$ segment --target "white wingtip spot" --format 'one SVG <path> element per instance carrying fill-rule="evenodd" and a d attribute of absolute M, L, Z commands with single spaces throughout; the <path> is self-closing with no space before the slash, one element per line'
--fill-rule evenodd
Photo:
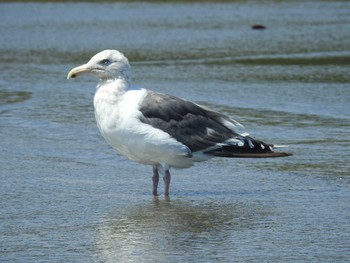
<path fill-rule="evenodd" d="M 254 148 L 254 145 L 251 140 L 248 140 L 248 143 L 250 148 Z"/>

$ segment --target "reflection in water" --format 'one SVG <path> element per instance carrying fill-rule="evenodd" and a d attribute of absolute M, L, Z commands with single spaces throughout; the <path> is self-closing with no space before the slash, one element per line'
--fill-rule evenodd
<path fill-rule="evenodd" d="M 227 251 L 234 249 L 234 232 L 253 228 L 257 219 L 264 216 L 260 208 L 254 209 L 245 207 L 239 204 L 207 203 L 201 204 L 176 200 L 174 201 L 156 199 L 153 203 L 134 206 L 124 212 L 106 220 L 101 227 L 97 247 L 103 262 L 160 262 L 190 260 L 199 260 L 217 259 L 227 254 Z"/>

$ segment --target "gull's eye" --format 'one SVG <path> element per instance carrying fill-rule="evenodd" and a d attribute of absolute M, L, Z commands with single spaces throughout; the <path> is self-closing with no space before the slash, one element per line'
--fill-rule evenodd
<path fill-rule="evenodd" d="M 99 62 L 99 63 L 103 65 L 107 65 L 111 62 L 110 61 L 109 59 L 104 59 Z"/>

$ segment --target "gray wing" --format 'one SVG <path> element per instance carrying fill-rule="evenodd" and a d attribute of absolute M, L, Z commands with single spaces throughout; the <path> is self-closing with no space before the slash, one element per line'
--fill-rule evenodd
<path fill-rule="evenodd" d="M 148 93 L 140 105 L 139 109 L 143 115 L 139 118 L 142 122 L 164 131 L 171 135 L 174 138 L 188 147 L 194 152 L 199 151 L 223 142 L 231 138 L 237 137 L 241 137 L 240 135 L 224 125 L 223 121 L 230 121 L 228 117 L 217 112 L 209 110 L 191 102 L 179 98 L 174 96 L 148 91 Z"/>

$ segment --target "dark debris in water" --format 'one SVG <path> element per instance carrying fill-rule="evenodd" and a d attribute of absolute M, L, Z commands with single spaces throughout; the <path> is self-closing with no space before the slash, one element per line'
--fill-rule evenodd
<path fill-rule="evenodd" d="M 263 30 L 267 29 L 267 27 L 263 25 L 259 24 L 255 24 L 250 27 L 254 30 Z"/>

